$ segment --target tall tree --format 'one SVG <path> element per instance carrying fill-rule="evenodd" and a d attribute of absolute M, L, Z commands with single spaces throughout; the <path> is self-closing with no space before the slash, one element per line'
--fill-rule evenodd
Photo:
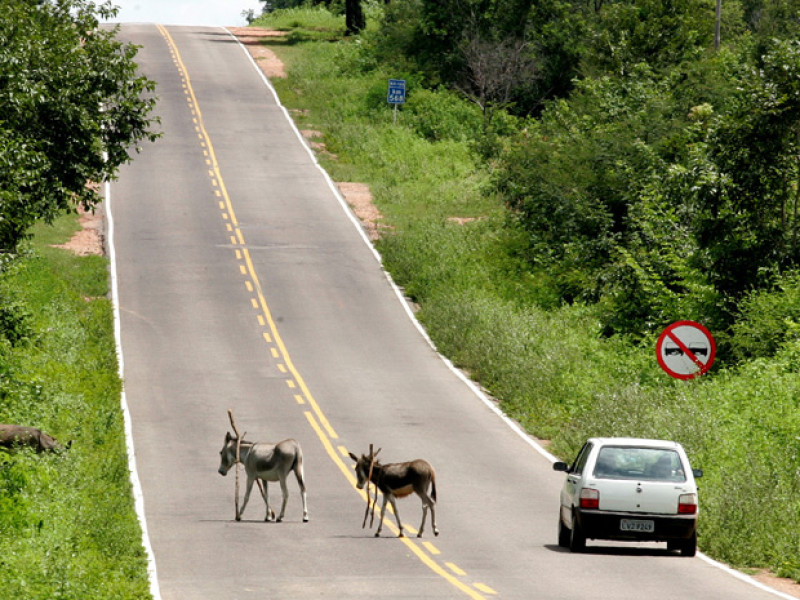
<path fill-rule="evenodd" d="M 346 35 L 355 35 L 362 31 L 366 25 L 366 19 L 361 4 L 361 0 L 345 0 L 345 9 L 346 31 Z"/>
<path fill-rule="evenodd" d="M 460 48 L 465 64 L 463 77 L 456 82 L 456 86 L 466 97 L 479 106 L 483 114 L 483 128 L 485 134 L 491 124 L 495 111 L 510 106 L 515 88 L 525 80 L 535 78 L 534 60 L 527 52 L 528 46 L 524 39 L 507 38 L 498 42 L 475 34 L 465 37 Z"/>
<path fill-rule="evenodd" d="M 644 62 L 655 68 L 667 68 L 693 56 L 699 49 L 708 48 L 713 43 L 714 23 L 714 12 L 704 0 L 623 0 L 603 5 L 592 18 L 590 40 L 584 60 L 584 74 L 599 75 L 604 73 L 625 74 L 637 63 Z"/>
<path fill-rule="evenodd" d="M 136 47 L 117 41 L 114 30 L 99 27 L 99 19 L 113 17 L 117 12 L 109 2 L 99 6 L 88 0 L 4 0 L 0 18 L 0 254 L 14 252 L 32 224 L 40 219 L 48 223 L 59 214 L 81 205 L 89 208 L 100 200 L 91 184 L 113 178 L 121 164 L 131 159 L 130 149 L 138 141 L 158 137 L 153 129 L 156 119 L 150 116 L 155 103 L 153 82 L 139 75 L 134 61 Z"/>

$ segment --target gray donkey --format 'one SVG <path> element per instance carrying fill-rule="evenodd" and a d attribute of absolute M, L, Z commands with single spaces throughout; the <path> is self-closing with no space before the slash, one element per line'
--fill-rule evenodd
<path fill-rule="evenodd" d="M 303 454 L 299 443 L 293 439 L 287 439 L 277 443 L 251 442 L 241 439 L 239 456 L 240 462 L 244 464 L 247 477 L 247 486 L 241 509 L 235 516 L 238 522 L 247 504 L 254 481 L 259 480 L 259 486 L 267 508 L 265 522 L 274 519 L 274 513 L 270 506 L 267 491 L 267 482 L 279 480 L 283 496 L 281 511 L 276 520 L 278 522 L 283 521 L 288 498 L 287 477 L 290 471 L 294 471 L 300 489 L 303 509 L 303 523 L 308 521 L 307 501 L 303 467 Z M 236 462 L 236 454 L 238 438 L 227 432 L 223 447 L 220 452 L 221 460 L 218 472 L 224 477 Z M 260 486 L 263 481 L 263 490 Z"/>

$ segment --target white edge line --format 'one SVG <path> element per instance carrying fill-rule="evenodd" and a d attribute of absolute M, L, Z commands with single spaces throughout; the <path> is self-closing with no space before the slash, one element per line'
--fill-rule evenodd
<path fill-rule="evenodd" d="M 147 557 L 147 568 L 150 590 L 153 600 L 161 600 L 155 559 L 147 528 L 143 494 L 140 480 L 138 474 L 133 440 L 132 421 L 126 397 L 124 379 L 124 361 L 121 340 L 121 327 L 119 311 L 116 259 L 114 243 L 114 226 L 111 208 L 111 189 L 110 182 L 106 181 L 104 187 L 105 202 L 107 251 L 109 256 L 111 289 L 116 349 L 118 360 L 118 371 L 122 384 L 120 400 L 121 409 L 123 413 L 130 481 L 135 505 L 135 509 L 142 531 L 142 541 Z"/>
<path fill-rule="evenodd" d="M 245 47 L 228 28 L 224 28 L 238 44 L 272 94 L 277 104 L 317 168 L 322 174 L 338 201 L 359 233 L 362 239 L 371 251 L 378 262 L 383 273 L 412 323 L 434 351 L 453 373 L 466 384 L 485 405 L 500 418 L 525 442 L 543 457 L 552 463 L 559 460 L 531 437 L 513 420 L 506 416 L 492 400 L 472 381 L 447 358 L 440 353 L 427 333 L 415 316 L 407 300 L 388 272 L 384 269 L 381 256 L 369 239 L 359 221 L 329 175 L 320 165 L 313 151 L 296 126 L 288 111 L 283 105 L 274 87 Z M 795 596 L 788 595 L 766 585 L 743 573 L 698 552 L 697 556 L 708 563 L 749 584 L 787 600 L 798 600 Z"/>
<path fill-rule="evenodd" d="M 797 600 L 797 597 L 780 591 L 765 584 L 760 582 L 752 577 L 743 573 L 709 557 L 701 552 L 698 552 L 696 556 L 712 566 L 722 570 L 732 576 L 747 583 L 786 600 Z"/>

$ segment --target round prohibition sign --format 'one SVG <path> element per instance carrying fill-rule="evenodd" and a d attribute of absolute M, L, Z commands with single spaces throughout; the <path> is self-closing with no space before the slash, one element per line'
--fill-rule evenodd
<path fill-rule="evenodd" d="M 662 369 L 673 377 L 685 380 L 700 376 L 709 370 L 714 361 L 716 350 L 714 339 L 708 330 L 702 325 L 693 321 L 679 321 L 670 325 L 662 332 L 657 341 L 656 348 L 657 360 Z"/>

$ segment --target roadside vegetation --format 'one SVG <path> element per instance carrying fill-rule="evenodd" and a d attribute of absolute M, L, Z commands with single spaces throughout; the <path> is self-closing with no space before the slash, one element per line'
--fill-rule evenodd
<path fill-rule="evenodd" d="M 286 63 L 288 79 L 272 81 L 301 128 L 319 131 L 326 146 L 317 155 L 334 180 L 367 182 L 383 218 L 378 246 L 387 269 L 419 308 L 418 315 L 439 349 L 491 393 L 506 412 L 563 458 L 571 460 L 586 437 L 596 435 L 670 438 L 682 442 L 696 467 L 702 468 L 700 546 L 709 555 L 741 568 L 763 568 L 800 581 L 800 284 L 797 237 L 800 46 L 796 41 L 798 2 L 726 2 L 722 19 L 723 43 L 715 50 L 713 2 L 538 3 L 414 2 L 364 3 L 366 26 L 359 35 L 346 35 L 345 17 L 335 6 L 291 6 L 269 13 L 252 24 L 286 31 L 286 37 L 264 41 Z M 718 339 L 718 359 L 710 374 L 690 381 L 671 380 L 657 365 L 654 342 L 662 329 L 679 318 L 702 321 Z M 386 101 L 388 78 L 407 80 L 407 101 L 395 116 Z M 524 67 L 493 87 L 482 66 L 516 61 Z"/>
<path fill-rule="evenodd" d="M 12 265 L 7 265 L 0 279 L 0 316 L 4 333 L 0 338 L 0 422 L 36 425 L 65 444 L 72 440 L 71 449 L 37 454 L 31 448 L 0 453 L 0 588 L 6 598 L 87 600 L 138 599 L 149 597 L 149 584 L 140 526 L 134 511 L 120 402 L 121 382 L 118 377 L 111 302 L 107 297 L 108 283 L 107 259 L 97 256 L 77 257 L 71 251 L 50 246 L 65 243 L 77 228 L 75 217 L 63 216 L 52 226 L 36 226 L 32 245 L 26 242 Z"/>
<path fill-rule="evenodd" d="M 112 31 L 98 28 L 98 20 L 113 15 L 110 5 L 99 6 L 82 0 L 4 0 L 0 18 L 0 423 L 38 427 L 72 448 L 38 454 L 27 448 L 0 450 L 0 595 L 4 598 L 89 600 L 150 598 L 146 556 L 132 497 L 120 399 L 121 383 L 118 373 L 106 259 L 98 256 L 79 257 L 51 245 L 65 243 L 77 228 L 76 207 L 91 208 L 100 200 L 95 183 L 113 176 L 137 142 L 156 137 L 152 131 L 153 83 L 138 75 L 133 59 L 137 49 L 117 42 Z"/>

